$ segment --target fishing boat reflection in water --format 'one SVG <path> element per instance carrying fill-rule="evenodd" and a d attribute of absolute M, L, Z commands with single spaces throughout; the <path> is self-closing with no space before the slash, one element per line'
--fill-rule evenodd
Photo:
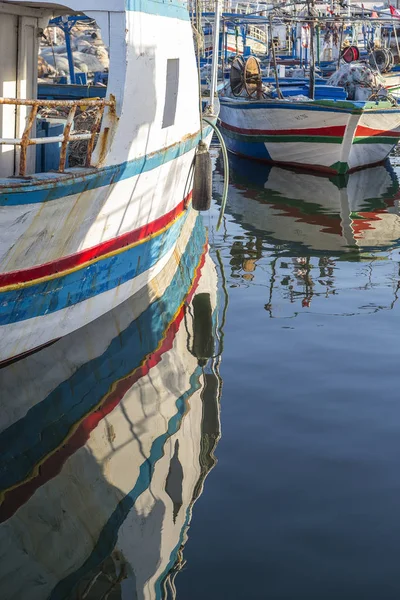
<path fill-rule="evenodd" d="M 309 308 L 313 299 L 315 309 L 329 313 L 333 305 L 327 302 L 315 306 L 316 296 L 327 299 L 340 295 L 342 289 L 352 290 L 352 295 L 346 294 L 346 304 L 335 304 L 334 313 L 358 310 L 364 301 L 357 294 L 358 290 L 374 288 L 374 272 L 380 267 L 380 276 L 384 275 L 388 279 L 389 298 L 382 305 L 388 307 L 396 300 L 400 278 L 396 253 L 400 236 L 399 183 L 396 171 L 388 164 L 367 169 L 345 176 L 327 177 L 275 167 L 267 168 L 241 158 L 231 156 L 232 180 L 227 211 L 240 226 L 244 235 L 236 237 L 230 249 L 231 278 L 233 285 L 261 284 L 267 287 L 265 307 L 271 316 L 293 316 L 299 308 Z M 217 192 L 222 189 L 222 175 L 218 175 Z M 393 251 L 392 260 L 386 262 L 387 253 Z M 279 303 L 279 311 L 274 310 Z"/>
<path fill-rule="evenodd" d="M 0 371 L 1 391 L 1 481 L 0 534 L 1 550 L 0 585 L 2 599 L 125 598 L 153 599 L 175 597 L 174 577 L 183 565 L 182 550 L 187 538 L 193 504 L 202 491 L 204 479 L 215 463 L 214 451 L 220 435 L 219 402 L 221 389 L 217 302 L 217 270 L 208 253 L 206 234 L 201 219 L 192 211 L 179 240 L 176 252 L 160 275 L 144 290 L 107 315 L 39 352 L 7 366 Z"/>

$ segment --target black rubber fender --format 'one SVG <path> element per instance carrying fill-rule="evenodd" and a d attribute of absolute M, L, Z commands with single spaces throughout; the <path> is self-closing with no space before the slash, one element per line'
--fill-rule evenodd
<path fill-rule="evenodd" d="M 195 157 L 193 186 L 192 197 L 192 204 L 194 209 L 198 211 L 208 211 L 211 205 L 212 191 L 212 164 L 210 155 L 207 146 L 204 142 L 200 142 L 197 148 Z"/>
<path fill-rule="evenodd" d="M 214 354 L 214 341 L 213 332 L 212 313 L 211 298 L 209 293 L 197 293 L 194 297 L 192 302 L 193 310 L 193 346 L 192 353 L 198 360 L 199 365 L 204 365 Z"/>

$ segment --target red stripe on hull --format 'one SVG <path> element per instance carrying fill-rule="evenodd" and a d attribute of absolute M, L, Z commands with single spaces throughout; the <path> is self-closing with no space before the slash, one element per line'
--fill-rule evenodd
<path fill-rule="evenodd" d="M 278 136 L 287 135 L 303 135 L 321 136 L 330 137 L 328 136 L 338 137 L 343 136 L 345 132 L 346 126 L 336 126 L 317 128 L 307 128 L 270 130 L 252 129 L 245 129 L 234 126 L 221 121 L 221 125 L 227 129 L 239 133 L 250 135 L 274 135 Z"/>
<path fill-rule="evenodd" d="M 39 474 L 31 479 L 24 481 L 6 493 L 0 508 L 0 523 L 10 519 L 20 507 L 27 502 L 37 489 L 58 475 L 67 459 L 88 442 L 91 433 L 106 416 L 112 412 L 133 385 L 161 361 L 163 354 L 171 349 L 180 325 L 185 313 L 185 305 L 191 301 L 200 278 L 201 272 L 205 262 L 206 252 L 205 246 L 194 280 L 185 300 L 174 320 L 170 324 L 165 333 L 162 343 L 157 350 L 147 358 L 143 365 L 138 368 L 129 376 L 119 381 L 114 389 L 106 398 L 102 405 L 89 414 L 79 425 L 73 435 L 40 465 Z"/>
<path fill-rule="evenodd" d="M 94 259 L 99 258 L 111 252 L 140 241 L 151 235 L 155 234 L 169 224 L 182 213 L 191 197 L 191 192 L 187 197 L 168 213 L 149 223 L 133 231 L 124 234 L 116 238 L 113 238 L 97 245 L 71 255 L 43 264 L 25 269 L 0 274 L 0 292 L 2 287 L 18 284 L 25 283 L 48 276 L 54 275 L 70 269 L 78 267 Z"/>
<path fill-rule="evenodd" d="M 234 47 L 227 46 L 226 50 L 231 51 L 231 52 L 236 53 L 236 48 Z M 205 49 L 204 52 L 211 52 L 213 51 L 213 47 L 209 47 Z"/>
<path fill-rule="evenodd" d="M 360 125 L 358 125 L 355 132 L 355 137 L 365 137 L 382 136 L 387 137 L 400 138 L 400 131 L 386 130 L 375 129 Z"/>

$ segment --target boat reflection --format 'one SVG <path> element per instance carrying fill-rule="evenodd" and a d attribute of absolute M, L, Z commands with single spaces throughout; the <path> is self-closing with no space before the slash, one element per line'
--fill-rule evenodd
<path fill-rule="evenodd" d="M 400 195 L 398 178 L 389 163 L 355 172 L 346 176 L 326 177 L 275 167 L 267 167 L 232 155 L 230 159 L 233 185 L 230 192 L 228 206 L 230 211 L 246 229 L 259 231 L 270 237 L 272 242 L 285 244 L 296 250 L 333 253 L 353 252 L 357 249 L 386 248 L 396 243 L 400 235 L 399 201 Z"/>
<path fill-rule="evenodd" d="M 229 244 L 230 286 L 260 285 L 267 288 L 264 307 L 271 317 L 293 318 L 299 310 L 311 308 L 329 314 L 356 314 L 394 308 L 400 289 L 400 265 L 397 256 L 400 236 L 399 181 L 395 170 L 388 164 L 367 169 L 345 176 L 331 178 L 275 167 L 268 167 L 232 155 L 231 160 L 231 181 L 226 212 L 239 225 L 238 234 L 231 240 L 226 236 L 221 238 L 220 246 L 224 248 Z M 222 191 L 222 167 L 218 158 L 216 176 L 216 193 Z M 369 290 L 368 304 L 364 300 L 364 290 Z M 389 251 L 393 260 L 386 260 Z"/>
<path fill-rule="evenodd" d="M 201 219 L 193 212 L 184 227 L 174 256 L 149 287 L 98 320 L 42 350 L 0 370 L 1 398 L 0 436 L 1 456 L 1 484 L 0 529 L 1 551 L 0 582 L 1 598 L 50 599 L 77 598 L 89 600 L 131 598 L 153 599 L 175 597 L 174 577 L 184 564 L 183 553 L 193 504 L 201 493 L 204 480 L 215 463 L 214 451 L 220 436 L 219 403 L 222 383 L 219 376 L 220 348 L 217 303 L 217 270 L 209 255 L 205 231 Z"/>

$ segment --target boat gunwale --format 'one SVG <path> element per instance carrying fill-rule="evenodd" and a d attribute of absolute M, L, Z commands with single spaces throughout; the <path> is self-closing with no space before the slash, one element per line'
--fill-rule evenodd
<path fill-rule="evenodd" d="M 291 101 L 287 99 L 274 99 L 252 100 L 231 98 L 223 95 L 220 99 L 220 103 L 231 108 L 246 109 L 244 110 L 255 109 L 265 109 L 278 108 L 296 110 L 300 109 L 305 110 L 317 110 L 331 112 L 341 112 L 353 114 L 359 114 L 372 113 L 376 114 L 400 112 L 400 105 L 394 107 L 389 101 L 381 102 L 362 102 L 347 100 L 333 101 L 335 100 L 318 100 L 296 101 Z"/>
<path fill-rule="evenodd" d="M 158 155 L 172 150 L 176 147 L 196 139 L 200 134 L 200 130 L 193 133 L 185 135 L 182 139 L 168 146 L 165 146 L 148 154 L 139 156 L 125 162 L 112 165 L 106 165 L 98 168 L 94 167 L 83 168 L 73 172 L 59 173 L 55 171 L 49 171 L 50 175 L 57 175 L 46 179 L 35 178 L 35 175 L 43 175 L 46 173 L 37 173 L 27 177 L 26 181 L 19 181 L 3 187 L 0 183 L 0 196 L 5 194 L 14 192 L 24 188 L 24 191 L 35 191 L 39 189 L 51 189 L 60 184 L 75 182 L 84 182 L 91 178 L 91 176 L 96 176 L 123 169 L 136 162 L 150 160 Z M 212 129 L 207 127 L 203 134 L 208 135 L 208 129 Z M 193 148 L 190 148 L 181 153 L 184 154 Z"/>

